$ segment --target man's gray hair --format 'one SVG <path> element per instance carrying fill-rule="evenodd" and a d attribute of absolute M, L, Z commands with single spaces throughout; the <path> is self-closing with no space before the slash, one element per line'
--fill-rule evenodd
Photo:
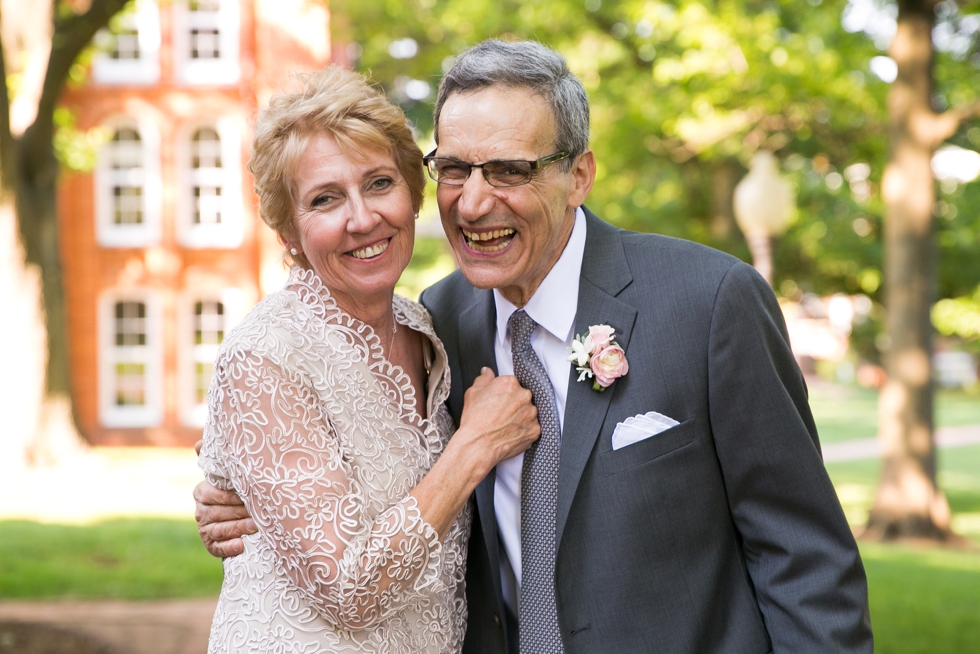
<path fill-rule="evenodd" d="M 435 124 L 437 145 L 439 120 L 444 103 L 453 93 L 464 93 L 498 85 L 525 88 L 545 98 L 552 110 L 556 124 L 556 147 L 558 151 L 567 151 L 571 156 L 557 164 L 565 171 L 570 170 L 574 159 L 588 148 L 589 130 L 589 108 L 587 95 L 580 81 L 571 73 L 564 58 L 557 52 L 537 42 L 525 41 L 509 43 L 491 38 L 462 52 L 440 83 L 435 106 Z"/>

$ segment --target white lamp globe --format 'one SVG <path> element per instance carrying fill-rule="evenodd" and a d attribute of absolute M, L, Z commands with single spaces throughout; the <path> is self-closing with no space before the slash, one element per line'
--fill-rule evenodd
<path fill-rule="evenodd" d="M 737 223 L 745 235 L 764 234 L 768 236 L 777 236 L 783 233 L 790 224 L 795 204 L 794 190 L 790 183 L 780 176 L 776 157 L 768 151 L 760 151 L 752 157 L 749 173 L 736 185 L 733 200 L 733 207 Z"/>

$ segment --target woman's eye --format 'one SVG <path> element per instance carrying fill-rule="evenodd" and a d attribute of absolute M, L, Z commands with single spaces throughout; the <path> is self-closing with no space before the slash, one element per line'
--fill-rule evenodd
<path fill-rule="evenodd" d="M 389 178 L 380 178 L 373 181 L 371 185 L 372 189 L 377 190 L 383 190 L 388 188 L 393 185 L 393 181 Z"/>
<path fill-rule="evenodd" d="M 310 204 L 311 209 L 323 208 L 333 200 L 333 197 L 328 195 L 320 195 L 315 198 Z"/>

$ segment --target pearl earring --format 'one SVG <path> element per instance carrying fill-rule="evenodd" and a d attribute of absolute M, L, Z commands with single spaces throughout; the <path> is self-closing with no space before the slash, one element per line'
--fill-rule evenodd
<path fill-rule="evenodd" d="M 299 253 L 298 249 L 294 247 L 289 250 L 289 251 L 292 256 L 297 256 Z"/>

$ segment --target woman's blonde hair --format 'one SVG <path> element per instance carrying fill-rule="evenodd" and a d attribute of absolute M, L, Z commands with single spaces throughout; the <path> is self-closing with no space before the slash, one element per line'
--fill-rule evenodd
<path fill-rule="evenodd" d="M 422 205 L 425 183 L 421 154 L 402 110 L 393 104 L 361 74 L 336 66 L 328 66 L 319 71 L 295 76 L 304 87 L 296 92 L 281 94 L 272 98 L 268 107 L 257 115 L 250 160 L 248 166 L 254 178 L 254 189 L 260 201 L 260 217 L 282 238 L 295 241 L 294 219 L 296 202 L 293 181 L 299 161 L 312 138 L 318 134 L 330 134 L 348 156 L 357 157 L 360 149 L 370 148 L 390 152 L 409 189 L 413 208 L 417 212 Z M 304 254 L 290 256 L 293 261 L 306 269 L 310 265 Z"/>

